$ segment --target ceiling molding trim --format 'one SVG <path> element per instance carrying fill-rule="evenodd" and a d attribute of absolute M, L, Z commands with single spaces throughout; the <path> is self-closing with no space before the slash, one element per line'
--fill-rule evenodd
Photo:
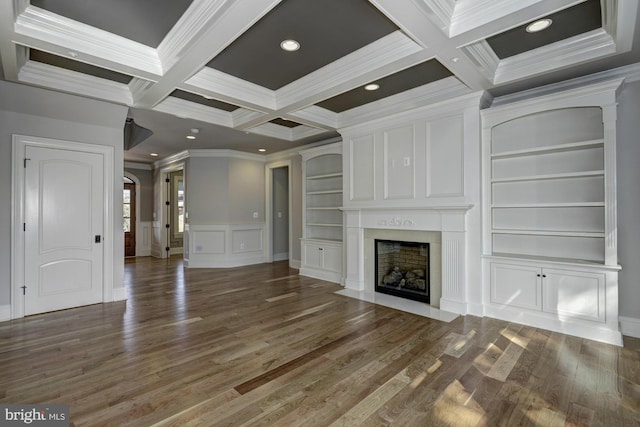
<path fill-rule="evenodd" d="M 338 129 L 344 138 L 348 139 L 363 131 L 370 133 L 380 128 L 422 119 L 426 118 L 433 119 L 455 115 L 460 115 L 465 109 L 470 108 L 478 109 L 487 100 L 486 95 L 486 91 L 476 91 L 452 98 L 448 98 L 429 105 L 425 105 L 405 111 L 401 111 L 372 119 L 365 122 L 353 122 Z"/>
<path fill-rule="evenodd" d="M 283 159 L 295 157 L 300 157 L 300 151 L 325 145 L 338 142 L 342 142 L 342 136 L 335 136 L 325 140 L 319 141 L 312 143 L 306 144 L 302 146 L 298 146 L 274 153 L 266 155 L 267 162 L 269 163 Z"/>
<path fill-rule="evenodd" d="M 592 101 L 594 106 L 605 105 L 616 105 L 616 96 L 624 81 L 624 78 L 615 78 L 587 85 L 577 86 L 556 92 L 548 93 L 544 95 L 529 99 L 522 98 L 517 101 L 509 103 L 504 102 L 500 97 L 495 100 L 501 105 L 495 105 L 488 109 L 482 111 L 482 127 L 485 129 L 490 128 L 499 122 L 517 117 L 527 112 L 531 112 L 542 111 L 561 107 L 565 108 L 573 106 L 582 106 L 587 105 Z M 604 102 L 602 94 L 607 93 L 608 99 Z"/>
<path fill-rule="evenodd" d="M 412 0 L 415 5 L 423 10 L 426 16 L 430 18 L 432 22 L 438 26 L 445 35 L 449 35 L 449 29 L 456 5 L 456 0 Z"/>
<path fill-rule="evenodd" d="M 273 119 L 272 115 L 268 115 L 264 113 L 258 112 L 241 108 L 231 112 L 232 121 L 234 128 L 242 130 L 262 123 L 267 122 Z M 250 123 L 255 123 L 252 125 L 247 125 Z"/>
<path fill-rule="evenodd" d="M 151 164 L 135 162 L 124 161 L 124 168 L 127 169 L 149 170 L 153 170 L 153 165 Z"/>
<path fill-rule="evenodd" d="M 185 50 L 188 49 L 190 44 L 208 25 L 212 25 L 212 21 L 217 20 L 219 15 L 224 13 L 224 10 L 228 8 L 229 3 L 224 0 L 207 1 L 205 0 L 194 0 L 163 40 L 158 47 L 158 53 L 165 68 L 171 68 L 180 58 Z"/>
<path fill-rule="evenodd" d="M 33 61 L 29 61 L 21 69 L 18 76 L 20 82 L 24 83 L 28 83 L 48 88 L 76 94 L 123 104 L 130 105 L 132 101 L 131 93 L 127 85 L 120 83 L 57 67 L 46 64 Z"/>
<path fill-rule="evenodd" d="M 310 126 L 323 128 L 329 130 L 335 130 L 338 126 L 338 113 L 319 107 L 314 105 L 301 110 L 297 110 L 286 115 L 287 119 Z"/>
<path fill-rule="evenodd" d="M 290 128 L 289 128 L 271 123 L 264 123 L 257 126 L 247 129 L 247 131 L 256 134 L 288 141 L 292 142 L 294 141 L 292 133 Z"/>
<path fill-rule="evenodd" d="M 321 134 L 328 131 L 325 129 L 320 129 L 303 125 L 291 129 L 292 140 L 297 141 L 304 138 L 310 137 Z"/>
<path fill-rule="evenodd" d="M 604 29 L 597 29 L 582 35 L 577 36 L 526 52 L 500 61 L 494 80 L 494 84 L 501 84 L 545 73 L 557 69 L 574 65 L 616 53 L 616 46 L 612 37 Z"/>
<path fill-rule="evenodd" d="M 158 169 L 162 167 L 168 166 L 176 163 L 184 161 L 190 157 L 189 150 L 183 150 L 183 151 L 176 153 L 165 158 L 157 161 L 153 163 L 154 169 Z"/>
<path fill-rule="evenodd" d="M 386 65 L 392 64 L 416 53 L 423 53 L 423 48 L 405 35 L 400 31 L 396 31 L 366 46 L 315 71 L 276 91 L 276 104 L 279 109 L 288 109 L 293 110 L 308 106 L 366 83 L 373 79 L 368 77 L 363 80 L 362 76 L 368 76 L 372 74 L 371 69 L 379 69 Z M 392 71 L 399 71 L 400 67 Z M 374 78 L 383 77 L 379 75 Z"/>
<path fill-rule="evenodd" d="M 152 109 L 152 110 L 170 114 L 182 118 L 188 118 L 212 124 L 219 125 L 231 128 L 233 124 L 232 122 L 231 113 L 181 99 L 173 97 L 167 97 Z"/>
<path fill-rule="evenodd" d="M 624 79 L 626 83 L 640 81 L 640 63 L 636 63 L 625 66 L 584 76 L 519 92 L 495 98 L 493 102 L 492 107 L 515 103 L 516 102 L 536 98 L 571 89 L 615 79 Z"/>
<path fill-rule="evenodd" d="M 454 13 L 452 14 L 449 32 L 449 37 L 454 37 L 516 12 L 544 1 L 545 0 L 520 0 L 516 1 L 510 0 L 458 0 L 455 5 Z"/>
<path fill-rule="evenodd" d="M 601 2 L 602 6 L 602 12 L 604 19 L 604 27 L 609 34 L 616 40 L 617 53 L 622 53 L 631 50 L 633 41 L 633 37 L 635 29 L 638 5 L 638 1 L 627 1 L 605 0 Z"/>
<path fill-rule="evenodd" d="M 205 95 L 211 96 L 218 100 L 250 109 L 259 110 L 276 110 L 275 92 L 244 80 L 208 67 L 205 67 L 184 83 L 180 85 L 180 89 Z"/>
<path fill-rule="evenodd" d="M 474 64 L 489 81 L 494 82 L 496 71 L 498 68 L 500 60 L 495 53 L 486 40 L 483 40 L 461 48 L 461 51 L 467 55 Z"/>
<path fill-rule="evenodd" d="M 155 84 L 155 82 L 135 77 L 129 82 L 129 89 L 131 93 L 133 100 L 139 99 L 145 92 L 149 90 L 149 88 Z"/>
<path fill-rule="evenodd" d="M 13 43 L 13 31 L 15 19 L 18 14 L 28 6 L 28 0 L 16 0 L 15 2 L 5 1 L 0 1 L 0 56 L 5 79 L 12 81 L 17 81 L 19 69 L 27 62 L 22 58 L 26 58 L 26 48 L 22 46 L 18 46 Z"/>
<path fill-rule="evenodd" d="M 456 78 L 452 76 L 447 78 L 385 98 L 381 100 L 355 108 L 339 114 L 338 117 L 339 128 L 355 126 L 363 122 L 367 122 L 403 112 L 436 104 L 471 93 L 470 89 Z"/>
<path fill-rule="evenodd" d="M 264 155 L 255 154 L 243 152 L 238 151 L 229 149 L 194 149 L 192 150 L 188 150 L 187 153 L 188 157 L 209 158 L 215 157 L 216 158 L 233 158 L 253 161 L 257 161 L 263 163 L 267 161 Z"/>
<path fill-rule="evenodd" d="M 38 41 L 51 45 L 57 46 L 56 53 L 63 56 L 68 56 L 70 50 L 79 55 L 81 60 L 104 68 L 105 62 L 92 61 L 92 58 L 99 58 L 109 63 L 108 68 L 126 74 L 131 74 L 141 77 L 157 77 L 163 74 L 162 66 L 155 49 L 119 36 L 61 16 L 30 5 L 26 10 L 17 17 L 15 24 L 15 42 L 38 48 L 42 46 Z"/>

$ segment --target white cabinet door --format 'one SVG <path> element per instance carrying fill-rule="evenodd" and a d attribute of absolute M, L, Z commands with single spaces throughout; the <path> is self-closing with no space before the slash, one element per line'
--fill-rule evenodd
<path fill-rule="evenodd" d="M 341 247 L 336 246 L 326 245 L 321 248 L 323 253 L 323 268 L 326 270 L 339 273 L 342 271 L 342 251 Z"/>
<path fill-rule="evenodd" d="M 306 267 L 322 269 L 323 265 L 323 258 L 322 247 L 316 244 L 305 242 L 303 245 L 304 255 L 303 262 Z"/>
<path fill-rule="evenodd" d="M 542 282 L 543 304 L 543 311 L 556 314 L 561 317 L 567 317 L 578 318 L 601 322 L 605 322 L 605 278 L 604 274 L 552 269 L 544 269 Z"/>
<path fill-rule="evenodd" d="M 542 307 L 541 302 L 541 269 L 536 267 L 507 264 L 491 263 L 491 303 L 501 304 L 540 311 Z"/>

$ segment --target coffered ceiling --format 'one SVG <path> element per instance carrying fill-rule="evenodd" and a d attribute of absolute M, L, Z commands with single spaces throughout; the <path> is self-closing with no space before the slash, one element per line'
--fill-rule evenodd
<path fill-rule="evenodd" d="M 161 158 L 186 149 L 221 148 L 252 152 L 264 147 L 267 154 L 334 137 L 338 129 L 422 105 L 481 90 L 500 95 L 534 86 L 633 63 L 640 62 L 640 47 L 633 43 L 638 15 L 638 0 L 205 0 L 9 0 L 0 2 L 0 54 L 4 79 L 128 105 L 135 123 L 153 130 L 153 136 L 125 151 L 125 160 L 152 163 L 151 151 Z M 541 18 L 551 19 L 551 27 L 539 32 L 527 32 L 527 25 Z M 301 47 L 291 53 L 280 48 L 282 40 L 296 40 Z M 195 140 L 184 139 L 193 127 L 199 129 Z M 364 90 L 370 82 L 379 85 L 377 90 Z"/>

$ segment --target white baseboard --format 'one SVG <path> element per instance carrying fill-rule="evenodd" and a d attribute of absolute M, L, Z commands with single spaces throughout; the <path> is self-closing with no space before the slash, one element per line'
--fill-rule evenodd
<path fill-rule="evenodd" d="M 11 320 L 11 305 L 0 305 L 0 322 Z"/>
<path fill-rule="evenodd" d="M 299 260 L 290 259 L 289 262 L 289 267 L 293 269 L 300 269 L 301 265 L 301 261 Z"/>
<path fill-rule="evenodd" d="M 623 335 L 631 337 L 640 338 L 640 318 L 634 318 L 623 316 L 619 316 L 619 320 L 621 331 Z"/>
<path fill-rule="evenodd" d="M 119 301 L 126 300 L 126 291 L 124 287 L 121 287 L 117 288 L 113 288 L 112 293 L 114 303 L 115 301 Z"/>

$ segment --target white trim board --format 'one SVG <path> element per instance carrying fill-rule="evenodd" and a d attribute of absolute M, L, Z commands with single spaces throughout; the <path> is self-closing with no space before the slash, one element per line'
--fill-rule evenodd
<path fill-rule="evenodd" d="M 636 338 L 640 338 L 640 318 L 635 318 L 624 316 L 619 316 L 620 329 L 623 335 Z"/>

